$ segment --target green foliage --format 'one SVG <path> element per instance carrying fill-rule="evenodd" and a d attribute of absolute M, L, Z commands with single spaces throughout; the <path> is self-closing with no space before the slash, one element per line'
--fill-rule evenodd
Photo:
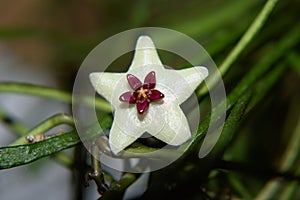
<path fill-rule="evenodd" d="M 247 199 L 298 199 L 300 169 L 297 165 L 299 161 L 300 137 L 299 108 L 298 103 L 300 99 L 299 92 L 300 56 L 298 49 L 300 40 L 300 25 L 297 20 L 299 3 L 295 1 L 285 1 L 269 0 L 263 5 L 255 1 L 246 1 L 232 0 L 228 2 L 219 2 L 219 9 L 215 9 L 214 3 L 206 1 L 207 10 L 198 10 L 196 1 L 182 6 L 180 14 L 165 11 L 176 10 L 176 4 L 167 7 L 160 2 L 143 0 L 130 8 L 139 10 L 130 14 L 124 12 L 125 3 L 106 2 L 102 4 L 108 7 L 113 6 L 120 11 L 119 15 L 107 16 L 111 23 L 104 34 L 102 29 L 90 34 L 88 41 L 76 35 L 48 29 L 9 27 L 0 27 L 0 38 L 10 40 L 24 39 L 47 41 L 57 50 L 57 58 L 63 63 L 75 63 L 102 38 L 121 30 L 146 25 L 174 28 L 202 41 L 217 63 L 221 63 L 219 68 L 224 79 L 227 92 L 226 106 L 227 116 L 221 136 L 212 152 L 204 159 L 198 159 L 198 152 L 210 122 L 217 121 L 218 107 L 204 116 L 185 155 L 166 169 L 152 173 L 148 189 L 144 196 L 146 198 L 176 198 L 205 199 L 209 198 L 221 199 L 223 195 Z M 75 157 L 66 156 L 62 151 L 80 144 L 80 139 L 75 130 L 65 133 L 57 134 L 29 145 L 23 137 L 27 135 L 38 135 L 60 124 L 67 124 L 73 127 L 74 122 L 71 116 L 59 114 L 48 118 L 29 131 L 22 123 L 10 118 L 4 111 L 0 110 L 0 119 L 20 136 L 14 143 L 0 148 L 0 170 L 24 165 L 45 157 L 54 158 L 72 169 L 76 168 Z M 1 82 L 0 93 L 14 93 L 41 97 L 71 103 L 73 98 L 70 92 L 53 88 L 23 83 Z M 110 186 L 104 194 L 103 199 L 121 198 L 127 187 L 134 183 L 139 175 L 127 173 L 118 181 L 114 181 L 104 171 L 104 177 Z M 102 99 L 96 97 L 95 104 L 99 116 L 101 127 L 109 128 L 112 122 L 111 106 Z M 209 101 L 208 88 L 213 87 L 217 80 L 213 79 L 207 86 L 197 91 L 201 106 L 206 106 L 205 102 Z M 128 148 L 128 156 L 136 152 L 148 152 L 157 150 L 136 142 Z M 99 186 L 104 183 L 99 179 L 100 175 L 95 175 Z M 89 104 L 93 99 L 85 98 L 85 103 Z M 133 27 L 124 27 L 124 21 Z M 200 191 L 200 187 L 206 188 L 204 192 Z M 158 16 L 152 19 L 153 15 Z"/>
<path fill-rule="evenodd" d="M 46 140 L 45 140 L 31 144 L 26 144 L 15 146 L 4 147 L 0 148 L 0 169 L 4 169 L 18 166 L 22 165 L 27 164 L 36 160 L 53 154 L 61 151 L 68 148 L 72 147 L 80 142 L 80 139 L 75 131 L 70 132 L 66 133 L 60 135 L 54 136 Z"/>

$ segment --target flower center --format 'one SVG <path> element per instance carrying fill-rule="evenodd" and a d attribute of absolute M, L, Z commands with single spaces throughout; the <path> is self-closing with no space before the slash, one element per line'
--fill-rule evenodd
<path fill-rule="evenodd" d="M 147 89 L 144 89 L 142 86 L 138 91 L 137 89 L 138 97 L 137 97 L 140 101 L 141 97 L 142 97 L 147 100 L 148 100 L 148 98 L 147 93 L 151 90 Z"/>
<path fill-rule="evenodd" d="M 149 73 L 148 73 L 144 80 L 143 84 L 138 78 L 131 74 L 127 74 L 127 79 L 130 86 L 134 91 L 132 92 L 129 91 L 124 93 L 119 97 L 120 101 L 132 104 L 136 103 L 137 110 L 139 114 L 143 114 L 144 112 L 148 110 L 150 102 L 158 101 L 164 98 L 164 94 L 159 91 L 155 89 L 154 90 L 156 83 L 155 72 L 153 71 Z"/>

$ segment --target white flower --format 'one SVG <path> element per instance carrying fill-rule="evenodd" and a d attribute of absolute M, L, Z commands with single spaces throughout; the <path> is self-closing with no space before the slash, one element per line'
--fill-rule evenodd
<path fill-rule="evenodd" d="M 180 106 L 185 101 L 189 98 L 197 87 L 208 75 L 208 70 L 204 67 L 199 66 L 180 70 L 166 69 L 161 62 L 159 58 L 155 47 L 150 37 L 146 36 L 139 36 L 136 46 L 134 57 L 131 65 L 126 73 L 95 72 L 90 74 L 90 79 L 92 84 L 96 91 L 112 104 L 114 111 L 114 121 L 111 128 L 109 136 L 109 142 L 112 152 L 116 154 L 124 149 L 140 137 L 146 132 L 152 135 L 158 139 L 170 145 L 180 145 L 187 141 L 191 137 L 191 133 L 187 119 Z"/>

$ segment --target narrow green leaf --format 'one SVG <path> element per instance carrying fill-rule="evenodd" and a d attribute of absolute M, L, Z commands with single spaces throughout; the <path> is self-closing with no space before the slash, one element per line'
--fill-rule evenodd
<path fill-rule="evenodd" d="M 251 100 L 250 104 L 248 107 L 246 112 L 250 111 L 253 107 L 265 97 L 268 92 L 277 81 L 282 75 L 285 70 L 286 70 L 287 67 L 288 66 L 282 63 L 277 66 L 268 74 L 263 79 L 258 82 L 254 88 L 254 89 L 253 93 L 255 94 Z"/>
<path fill-rule="evenodd" d="M 227 107 L 230 108 L 243 93 L 247 91 L 251 85 L 255 84 L 262 76 L 270 70 L 270 68 L 274 66 L 279 59 L 285 55 L 288 50 L 294 47 L 298 44 L 300 37 L 299 30 L 300 32 L 300 26 L 295 26 L 295 28 L 290 31 L 282 40 L 280 40 L 276 46 L 276 51 L 273 51 L 269 54 L 256 65 L 253 68 L 238 84 L 234 89 L 228 96 Z"/>
<path fill-rule="evenodd" d="M 41 86 L 25 83 L 5 82 L 1 82 L 0 85 L 0 92 L 11 93 L 24 94 L 36 96 L 43 97 L 56 100 L 63 101 L 68 103 L 72 103 L 72 94 L 67 91 L 65 91 L 54 88 L 43 86 Z M 98 98 L 94 99 L 92 98 L 86 97 L 82 100 L 89 105 L 91 102 L 95 100 L 95 106 L 96 108 L 105 112 L 111 112 L 111 108 L 110 104 L 106 101 L 102 99 Z"/>
<path fill-rule="evenodd" d="M 56 114 L 49 118 L 44 121 L 35 127 L 26 134 L 27 135 L 35 135 L 42 134 L 48 130 L 60 124 L 67 124 L 74 127 L 74 121 L 73 117 L 66 114 Z M 9 145 L 11 145 L 11 146 L 15 145 L 19 145 L 28 143 L 23 135 L 22 137 L 21 137 Z"/>
<path fill-rule="evenodd" d="M 237 59 L 248 45 L 261 29 L 269 16 L 273 10 L 278 1 L 279 0 L 268 0 L 258 15 L 249 27 L 235 47 L 232 50 L 225 59 L 219 68 L 220 72 L 223 76 L 227 73 L 230 68 Z M 214 74 L 207 82 L 209 88 L 213 87 L 218 81 L 218 77 Z M 198 95 L 201 96 L 207 93 L 208 92 L 207 87 L 203 87 L 199 92 Z"/>
<path fill-rule="evenodd" d="M 242 96 L 233 107 L 228 117 L 225 122 L 224 127 L 216 145 L 210 155 L 211 156 L 221 156 L 226 148 L 230 142 L 234 134 L 239 126 L 240 122 L 241 119 L 252 95 L 252 92 L 248 92 Z"/>
<path fill-rule="evenodd" d="M 80 142 L 80 138 L 74 130 L 70 132 L 55 136 L 45 140 L 31 144 L 22 145 L 9 147 L 0 147 L 0 169 L 10 168 L 22 165 L 27 164 L 36 160 L 50 155 L 61 151 L 68 148 L 72 147 Z"/>

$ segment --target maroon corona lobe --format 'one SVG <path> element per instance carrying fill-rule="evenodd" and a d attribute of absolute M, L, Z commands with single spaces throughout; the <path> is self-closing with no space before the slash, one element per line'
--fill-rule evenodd
<path fill-rule="evenodd" d="M 131 74 L 127 74 L 127 80 L 130 86 L 134 91 L 132 92 L 129 91 L 124 93 L 119 97 L 120 101 L 132 104 L 136 103 L 136 107 L 139 114 L 142 114 L 148 110 L 150 102 L 160 101 L 164 96 L 165 95 L 158 90 L 154 89 L 156 84 L 155 71 L 150 71 L 152 72 L 148 73 L 144 80 L 143 84 L 138 78 Z"/>

